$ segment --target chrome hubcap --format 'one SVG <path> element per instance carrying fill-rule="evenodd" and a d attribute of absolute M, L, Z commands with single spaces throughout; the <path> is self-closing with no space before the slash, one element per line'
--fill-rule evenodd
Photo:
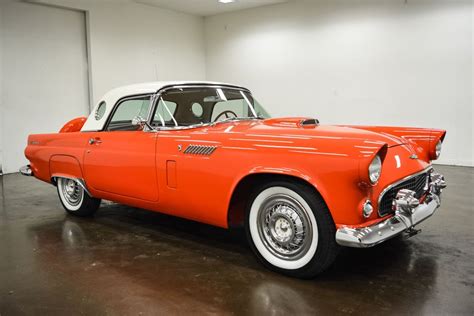
<path fill-rule="evenodd" d="M 257 218 L 259 234 L 261 239 L 268 250 L 280 258 L 287 260 L 295 260 L 301 257 L 308 251 L 312 237 L 312 227 L 308 215 L 308 210 L 296 200 L 288 195 L 275 195 L 268 198 L 263 202 L 259 209 L 259 214 Z"/>
<path fill-rule="evenodd" d="M 79 205 L 82 200 L 83 192 L 83 188 L 79 185 L 78 185 L 76 181 L 71 179 L 64 179 L 62 183 L 62 188 L 63 195 L 67 203 L 71 205 L 71 206 L 75 206 Z"/>

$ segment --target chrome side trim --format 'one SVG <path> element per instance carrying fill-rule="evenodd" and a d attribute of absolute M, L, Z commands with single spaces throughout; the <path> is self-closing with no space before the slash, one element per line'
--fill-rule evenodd
<path fill-rule="evenodd" d="M 57 184 L 57 178 L 61 178 L 74 180 L 77 184 L 81 186 L 87 194 L 91 197 L 93 197 L 93 196 L 87 188 L 86 184 L 84 180 L 80 178 L 77 178 L 65 176 L 53 176 L 51 179 L 53 184 L 56 186 Z"/>
<path fill-rule="evenodd" d="M 421 174 L 425 173 L 429 173 L 433 171 L 433 168 L 430 164 L 430 166 L 421 171 L 418 172 L 407 176 L 391 184 L 384 188 L 380 194 L 378 199 L 377 210 L 377 211 L 380 216 L 380 207 L 381 201 L 384 195 L 392 188 L 400 184 L 401 183 L 406 181 Z"/>
<path fill-rule="evenodd" d="M 186 154 L 202 155 L 206 155 L 208 156 L 212 154 L 217 148 L 217 146 L 197 145 L 188 145 L 188 146 L 184 151 L 183 153 Z"/>
<path fill-rule="evenodd" d="M 22 166 L 19 170 L 20 173 L 25 176 L 33 176 L 33 172 L 30 166 L 31 165 L 25 165 L 27 166 Z"/>
<path fill-rule="evenodd" d="M 355 228 L 344 226 L 338 229 L 335 237 L 338 244 L 342 246 L 362 248 L 371 247 L 376 245 L 404 232 L 413 233 L 414 227 L 428 218 L 433 215 L 442 202 L 440 198 L 442 190 L 447 186 L 443 176 L 432 172 L 429 192 L 427 197 L 422 204 L 415 196 L 415 192 L 410 190 L 402 189 L 398 192 L 396 197 L 393 202 L 396 209 L 395 215 L 376 224 L 368 226 Z"/>

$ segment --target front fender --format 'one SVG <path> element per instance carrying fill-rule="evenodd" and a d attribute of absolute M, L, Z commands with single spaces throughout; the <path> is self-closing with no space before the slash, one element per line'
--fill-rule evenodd
<path fill-rule="evenodd" d="M 359 159 L 348 159 L 344 161 L 333 161 L 334 166 L 331 167 L 330 160 L 321 162 L 321 166 L 315 165 L 313 170 L 302 168 L 255 166 L 241 173 L 232 184 L 232 189 L 229 194 L 228 199 L 228 205 L 231 206 L 234 193 L 241 182 L 249 176 L 259 174 L 281 175 L 295 178 L 303 181 L 315 189 L 322 197 L 329 209 L 332 217 L 337 226 L 340 223 L 357 223 L 362 220 L 360 212 L 356 212 L 357 206 L 366 199 L 368 193 L 367 188 L 360 186 L 359 173 Z M 247 196 L 242 198 L 249 198 Z"/>
<path fill-rule="evenodd" d="M 256 166 L 251 169 L 244 175 L 239 178 L 239 181 L 234 182 L 234 189 L 241 180 L 248 175 L 257 174 L 269 174 L 282 175 L 289 176 L 297 178 L 306 182 L 315 188 L 321 195 L 324 200 L 327 193 L 327 191 L 324 186 L 316 176 L 310 172 L 306 170 L 302 169 L 286 168 L 282 167 L 270 167 Z"/>
<path fill-rule="evenodd" d="M 446 131 L 440 129 L 405 127 L 381 126 L 353 126 L 354 128 L 358 128 L 382 134 L 386 134 L 397 137 L 405 144 L 410 144 L 415 151 L 418 157 L 424 161 L 429 162 L 436 159 L 434 156 L 434 152 L 436 145 L 440 140 L 443 141 L 446 135 Z"/>

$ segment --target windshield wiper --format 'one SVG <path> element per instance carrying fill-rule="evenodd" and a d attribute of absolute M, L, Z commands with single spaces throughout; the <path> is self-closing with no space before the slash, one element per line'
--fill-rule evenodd
<path fill-rule="evenodd" d="M 213 124 L 229 122 L 236 121 L 253 120 L 261 120 L 265 118 L 261 117 L 230 117 L 232 118 L 227 118 L 222 120 L 216 121 L 218 122 L 213 122 Z"/>

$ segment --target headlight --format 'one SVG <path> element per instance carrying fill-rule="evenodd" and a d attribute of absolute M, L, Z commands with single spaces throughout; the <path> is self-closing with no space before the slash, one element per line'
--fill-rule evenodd
<path fill-rule="evenodd" d="M 379 179 L 381 174 L 382 165 L 382 162 L 380 156 L 378 155 L 377 154 L 370 164 L 368 170 L 369 178 L 372 184 L 376 184 Z"/>
<path fill-rule="evenodd" d="M 435 155 L 436 159 L 438 159 L 440 155 L 442 147 L 442 143 L 440 139 L 436 145 L 435 150 Z"/>

